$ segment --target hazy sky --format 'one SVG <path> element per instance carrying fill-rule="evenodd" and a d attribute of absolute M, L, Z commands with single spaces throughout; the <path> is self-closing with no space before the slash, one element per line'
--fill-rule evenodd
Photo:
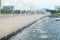
<path fill-rule="evenodd" d="M 49 8 L 53 9 L 56 5 L 60 5 L 60 0 L 2 0 L 2 5 L 14 5 L 15 9 L 31 9 L 29 8 L 38 9 L 45 8 Z"/>

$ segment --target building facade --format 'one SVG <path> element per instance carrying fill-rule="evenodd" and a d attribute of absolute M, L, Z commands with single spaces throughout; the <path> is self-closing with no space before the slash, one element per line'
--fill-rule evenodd
<path fill-rule="evenodd" d="M 1 0 L 0 1 L 0 11 L 1 9 Z"/>

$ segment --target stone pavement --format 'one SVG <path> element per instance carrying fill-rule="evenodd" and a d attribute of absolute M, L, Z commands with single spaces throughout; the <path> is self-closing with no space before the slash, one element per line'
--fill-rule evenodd
<path fill-rule="evenodd" d="M 24 27 L 24 26 L 29 24 L 43 16 L 45 15 L 38 14 L 26 15 L 28 14 L 22 15 L 18 14 L 20 15 L 15 16 L 17 15 L 13 16 L 12 14 L 12 18 L 10 15 L 10 17 L 8 16 L 4 18 L 4 17 L 0 19 L 0 38 L 1 38 L 8 35 L 9 34 L 19 29 Z M 1 16 L 1 15 L 0 14 L 0 16 Z"/>

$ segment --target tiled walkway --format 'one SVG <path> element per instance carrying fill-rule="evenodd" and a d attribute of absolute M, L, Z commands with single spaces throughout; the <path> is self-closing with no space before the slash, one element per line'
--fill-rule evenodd
<path fill-rule="evenodd" d="M 18 29 L 19 29 L 25 26 L 26 25 L 30 24 L 31 23 L 37 19 L 45 15 L 38 14 L 28 15 L 24 14 L 26 15 L 20 15 L 16 16 L 12 17 L 14 16 L 5 18 L 0 19 L 0 38 L 1 38 L 17 30 Z"/>

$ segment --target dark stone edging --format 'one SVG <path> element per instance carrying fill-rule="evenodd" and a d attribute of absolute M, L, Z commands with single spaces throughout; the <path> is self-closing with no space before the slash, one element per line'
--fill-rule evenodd
<path fill-rule="evenodd" d="M 41 19 L 47 16 L 42 16 L 44 17 L 41 17 L 38 19 L 34 21 L 28 25 L 27 25 L 22 28 L 17 30 L 6 36 L 5 36 L 2 38 L 0 40 L 7 40 L 11 37 L 19 33 L 20 32 L 21 32 L 25 29 L 29 27 L 31 25 L 35 23 Z"/>

